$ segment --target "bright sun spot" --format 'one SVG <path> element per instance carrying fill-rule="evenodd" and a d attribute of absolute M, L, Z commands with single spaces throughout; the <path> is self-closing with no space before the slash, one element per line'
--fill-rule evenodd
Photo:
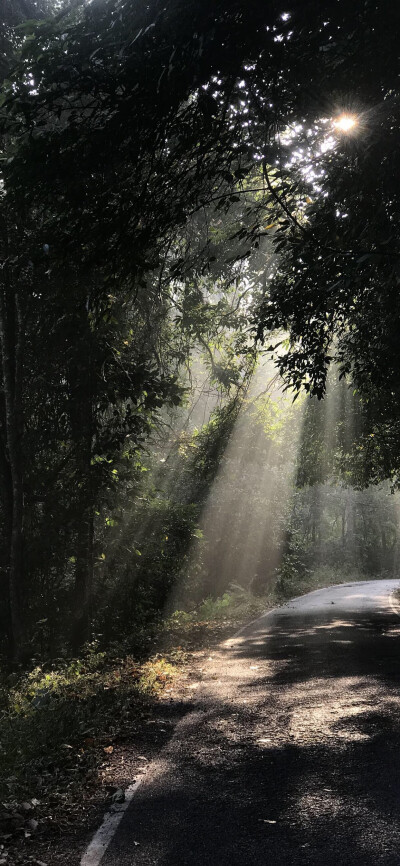
<path fill-rule="evenodd" d="M 357 124 L 357 120 L 355 116 L 347 114 L 343 114 L 334 121 L 334 125 L 336 129 L 342 132 L 348 132 L 354 128 Z"/>

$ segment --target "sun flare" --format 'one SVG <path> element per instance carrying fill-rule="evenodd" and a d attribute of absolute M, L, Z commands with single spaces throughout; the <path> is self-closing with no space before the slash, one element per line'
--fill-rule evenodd
<path fill-rule="evenodd" d="M 354 115 L 348 114 L 341 114 L 334 122 L 334 126 L 338 131 L 346 133 L 354 129 L 355 126 L 357 126 L 357 119 Z"/>

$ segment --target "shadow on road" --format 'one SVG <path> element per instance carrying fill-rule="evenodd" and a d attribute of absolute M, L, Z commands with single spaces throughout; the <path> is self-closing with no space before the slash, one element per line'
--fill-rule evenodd
<path fill-rule="evenodd" d="M 185 722 L 163 756 L 163 765 L 137 797 L 107 858 L 106 863 L 162 864 L 168 866 L 267 864 L 389 864 L 400 864 L 400 742 L 399 675 L 400 632 L 398 618 L 378 615 L 344 618 L 334 610 L 318 615 L 293 616 L 284 612 L 246 632 L 216 659 L 209 683 L 211 696 Z"/>

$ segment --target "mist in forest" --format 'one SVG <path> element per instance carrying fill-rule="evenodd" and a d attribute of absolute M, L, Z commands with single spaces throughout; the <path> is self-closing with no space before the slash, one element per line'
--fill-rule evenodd
<path fill-rule="evenodd" d="M 388 483 L 363 488 L 361 476 L 357 478 L 357 454 L 362 455 L 362 415 L 357 395 L 336 371 L 330 375 L 327 397 L 323 402 L 302 394 L 297 400 L 279 375 L 272 359 L 261 357 L 247 387 L 233 400 L 222 399 L 210 384 L 205 368 L 196 362 L 196 387 L 186 410 L 179 410 L 170 418 L 169 433 L 158 441 L 147 478 L 149 499 L 134 507 L 126 525 L 141 552 L 131 593 L 135 597 L 154 556 L 158 568 L 175 557 L 172 577 L 159 587 L 159 599 L 168 615 L 178 609 L 191 610 L 205 599 L 218 599 L 226 593 L 248 593 L 256 597 L 275 597 L 282 600 L 330 584 L 397 575 L 399 551 L 399 494 L 392 491 Z M 154 553 L 157 533 L 163 554 Z"/>
<path fill-rule="evenodd" d="M 188 573 L 194 575 L 195 595 L 217 596 L 228 590 L 242 588 L 260 596 L 276 590 L 283 599 L 320 586 L 375 577 L 397 577 L 399 552 L 399 496 L 388 483 L 363 488 L 354 476 L 354 450 L 361 447 L 359 441 L 360 408 L 352 388 L 337 375 L 331 375 L 326 399 L 320 402 L 303 396 L 296 403 L 271 362 L 260 363 L 242 404 L 200 515 L 201 539 L 196 539 L 189 557 Z"/>

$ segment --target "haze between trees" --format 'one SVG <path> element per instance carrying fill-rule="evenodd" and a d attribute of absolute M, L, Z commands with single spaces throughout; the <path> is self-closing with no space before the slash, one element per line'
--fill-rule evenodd
<path fill-rule="evenodd" d="M 372 3 L 329 3 L 323 22 L 313 2 L 294 5 L 292 10 L 258 3 L 147 4 L 110 1 L 34 11 L 15 4 L 6 9 L 3 52 L 1 237 L 3 266 L 0 299 L 1 401 L 2 636 L 13 661 L 77 652 L 95 632 L 105 641 L 124 638 L 140 645 L 142 633 L 187 583 L 194 599 L 222 593 L 232 581 L 255 588 L 275 579 L 295 583 L 317 564 L 329 566 L 333 548 L 342 550 L 346 567 L 394 572 L 397 554 L 397 501 L 378 489 L 364 496 L 350 489 L 388 479 L 396 487 L 398 464 L 398 253 L 396 244 L 398 95 L 395 84 L 397 11 L 389 4 L 377 11 Z M 227 568 L 227 552 L 216 538 L 195 567 L 191 540 L 200 533 L 208 495 L 233 442 L 240 439 L 243 417 L 250 418 L 255 477 L 279 475 L 272 501 L 252 506 L 254 538 L 238 526 L 230 556 L 243 570 Z M 283 460 L 274 444 L 273 465 L 262 457 L 272 439 L 255 410 L 248 412 L 249 388 L 261 346 L 254 336 L 276 345 L 278 369 L 299 394 L 302 386 L 313 398 L 296 418 L 299 453 Z M 192 368 L 199 356 L 217 409 L 203 430 L 188 429 L 179 405 L 189 406 Z M 357 133 L 321 150 L 319 140 L 339 109 L 357 112 Z M 255 485 L 247 456 L 227 497 L 245 509 Z M 167 447 L 176 458 L 167 491 L 156 489 L 165 441 L 161 428 L 172 423 L 174 431 Z M 323 396 L 332 358 L 343 381 L 332 381 L 336 415 L 327 421 L 314 399 Z M 318 184 L 290 154 L 304 137 L 318 171 Z M 379 519 L 370 519 L 379 498 Z M 266 412 L 276 411 L 268 397 Z"/>

